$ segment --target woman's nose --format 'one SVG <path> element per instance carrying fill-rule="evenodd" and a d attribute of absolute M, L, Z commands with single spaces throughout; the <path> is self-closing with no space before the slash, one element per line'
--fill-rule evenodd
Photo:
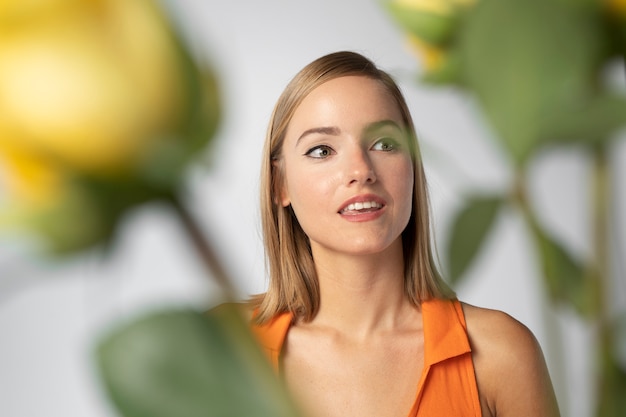
<path fill-rule="evenodd" d="M 370 183 L 374 183 L 376 180 L 376 176 L 370 155 L 367 150 L 361 149 L 360 148 L 354 150 L 346 155 L 346 179 L 348 184 L 359 183 L 363 184 Z"/>

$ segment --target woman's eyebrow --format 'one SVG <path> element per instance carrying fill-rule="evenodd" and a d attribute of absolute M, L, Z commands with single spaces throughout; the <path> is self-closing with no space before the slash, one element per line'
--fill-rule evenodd
<path fill-rule="evenodd" d="M 324 126 L 318 127 L 308 129 L 301 134 L 298 138 L 296 142 L 296 147 L 301 139 L 308 135 L 313 134 L 321 134 L 328 135 L 337 136 L 342 132 L 339 128 L 335 126 Z"/>
<path fill-rule="evenodd" d="M 298 138 L 296 141 L 296 147 L 301 139 L 311 134 L 318 134 L 336 136 L 340 135 L 341 131 L 338 127 L 334 126 L 323 126 L 319 127 L 316 127 L 305 130 Z M 399 130 L 403 130 L 402 129 L 399 124 L 393 120 L 389 119 L 385 119 L 368 124 L 363 131 L 367 133 L 374 132 L 385 127 L 390 126 Z"/>
<path fill-rule="evenodd" d="M 395 121 L 393 120 L 387 119 L 385 120 L 377 121 L 370 124 L 365 127 L 364 132 L 368 133 L 377 131 L 385 127 L 390 126 L 397 129 L 401 131 L 403 130 L 401 126 Z"/>

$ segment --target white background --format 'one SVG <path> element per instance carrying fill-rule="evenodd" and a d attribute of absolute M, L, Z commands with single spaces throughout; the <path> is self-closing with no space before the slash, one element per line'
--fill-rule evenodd
<path fill-rule="evenodd" d="M 403 36 L 376 0 L 320 0 L 313 2 L 279 0 L 224 2 L 201 0 L 167 0 L 199 54 L 209 57 L 219 73 L 224 97 L 225 118 L 215 144 L 211 147 L 208 167 L 198 165 L 189 177 L 189 200 L 208 235 L 213 238 L 243 297 L 264 290 L 265 280 L 258 211 L 258 176 L 262 143 L 272 106 L 289 79 L 305 64 L 326 53 L 347 48 L 365 54 L 397 78 L 410 105 L 421 140 L 430 187 L 438 247 L 443 248 L 450 217 L 466 195 L 475 190 L 505 189 L 511 178 L 509 166 L 481 120 L 480 113 L 469 97 L 445 88 L 434 89 L 418 84 L 419 62 L 411 55 Z M 68 263 L 33 262 L 14 241 L 2 241 L 0 248 L 0 417 L 115 417 L 101 392 L 90 359 L 95 338 L 119 319 L 169 305 L 211 306 L 216 294 L 174 217 L 163 207 L 150 206 L 134 212 L 126 220 L 114 251 L 106 257 L 88 255 Z M 473 304 L 503 310 L 527 325 L 537 335 L 546 355 L 564 416 L 582 417 L 591 415 L 593 369 L 589 357 L 594 334 L 568 310 L 547 308 L 532 250 L 519 217 L 511 211 L 501 218 L 482 255 L 458 290 L 459 298 Z M 567 150 L 546 154 L 535 161 L 530 179 L 532 197 L 546 227 L 565 242 L 573 252 L 589 254 L 588 159 L 579 151 Z M 615 228 L 624 236 L 626 148 L 623 140 L 614 149 Z M 626 304 L 623 261 L 616 256 L 614 303 Z"/>

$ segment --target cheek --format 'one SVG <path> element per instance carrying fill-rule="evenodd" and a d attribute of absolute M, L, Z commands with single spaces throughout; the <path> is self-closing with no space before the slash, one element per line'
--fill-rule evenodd
<path fill-rule="evenodd" d="M 284 179 L 282 189 L 283 191 L 281 195 L 283 206 L 291 205 L 296 210 L 301 204 L 303 199 L 306 200 L 308 194 L 304 191 L 310 186 L 310 178 L 302 172 L 297 167 L 293 167 L 287 162 L 284 167 Z"/>
<path fill-rule="evenodd" d="M 408 214 L 409 216 L 412 209 L 414 182 L 414 175 L 412 163 L 409 158 L 409 160 L 397 165 L 393 177 L 390 178 L 392 186 L 394 187 L 394 193 L 400 199 L 401 205 Z"/>
<path fill-rule="evenodd" d="M 317 169 L 304 168 L 296 162 L 286 159 L 280 167 L 282 175 L 282 183 L 277 187 L 281 205 L 284 207 L 291 205 L 294 209 L 299 206 L 303 206 L 310 207 L 320 195 L 326 194 L 331 187 L 332 180 L 323 169 Z"/>
<path fill-rule="evenodd" d="M 308 174 L 294 175 L 290 176 L 286 189 L 289 196 L 289 200 L 292 206 L 301 206 L 308 207 L 319 206 L 323 202 L 328 200 L 329 191 L 331 188 L 328 178 L 321 177 L 313 173 L 306 173 Z"/>
<path fill-rule="evenodd" d="M 327 171 L 311 169 L 304 170 L 294 169 L 292 170 L 287 170 L 285 189 L 287 198 L 283 202 L 291 205 L 300 223 L 311 220 L 319 220 L 320 214 L 325 213 L 332 209 L 333 193 L 336 188 L 337 179 L 337 175 L 329 175 Z"/>

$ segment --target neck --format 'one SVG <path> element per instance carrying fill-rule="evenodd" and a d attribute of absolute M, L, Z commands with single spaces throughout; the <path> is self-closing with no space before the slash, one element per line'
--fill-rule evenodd
<path fill-rule="evenodd" d="M 412 315 L 416 310 L 406 297 L 404 290 L 404 266 L 401 240 L 398 240 L 382 253 L 356 256 L 348 255 L 327 254 L 324 250 L 318 248 L 313 251 L 320 288 L 320 309 L 312 323 L 331 327 L 345 334 L 351 334 L 357 337 L 365 337 L 377 331 L 387 331 L 401 327 L 407 317 Z"/>

